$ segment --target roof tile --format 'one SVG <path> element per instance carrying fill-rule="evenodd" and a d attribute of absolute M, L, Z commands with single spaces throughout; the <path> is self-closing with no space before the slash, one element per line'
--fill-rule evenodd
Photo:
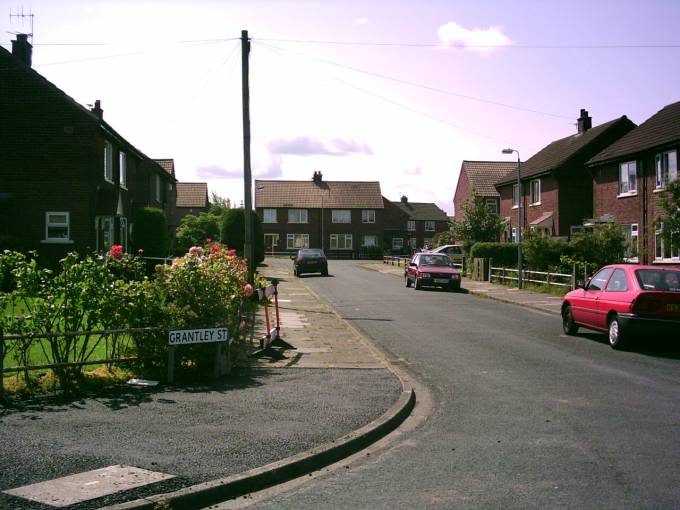
<path fill-rule="evenodd" d="M 368 182 L 352 181 L 322 181 L 318 183 L 311 181 L 293 181 L 255 180 L 255 207 L 265 207 L 269 208 L 280 207 L 303 208 L 326 208 L 363 208 L 380 209 L 384 208 L 379 181 Z"/>
<path fill-rule="evenodd" d="M 208 207 L 208 188 L 207 183 L 202 182 L 200 183 L 177 183 L 177 193 L 176 206 L 178 207 L 193 208 L 204 208 Z"/>

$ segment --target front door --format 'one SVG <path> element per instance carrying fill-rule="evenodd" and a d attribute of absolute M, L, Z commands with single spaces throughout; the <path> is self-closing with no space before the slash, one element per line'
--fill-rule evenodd
<path fill-rule="evenodd" d="M 273 254 L 278 246 L 279 238 L 279 234 L 264 234 L 264 239 L 265 253 Z"/>

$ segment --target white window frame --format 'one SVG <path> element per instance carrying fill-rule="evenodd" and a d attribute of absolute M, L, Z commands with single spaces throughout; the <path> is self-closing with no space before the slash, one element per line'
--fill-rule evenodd
<path fill-rule="evenodd" d="M 517 184 L 513 184 L 512 197 L 512 209 L 515 209 L 519 207 L 519 185 Z"/>
<path fill-rule="evenodd" d="M 626 238 L 627 246 L 624 260 L 627 262 L 638 262 L 638 256 L 639 247 L 638 243 L 639 237 L 638 223 L 632 224 L 620 224 Z"/>
<path fill-rule="evenodd" d="M 123 247 L 123 251 L 127 254 L 128 248 L 128 223 L 126 217 L 120 216 L 119 219 L 119 227 L 120 243 Z"/>
<path fill-rule="evenodd" d="M 72 243 L 70 236 L 70 213 L 67 211 L 47 211 L 45 214 L 45 236 L 43 242 L 46 243 Z M 51 237 L 49 232 L 50 228 L 57 229 L 66 229 L 66 236 L 61 236 Z M 54 216 L 64 216 L 66 221 L 54 221 Z"/>
<path fill-rule="evenodd" d="M 655 159 L 656 177 L 656 184 L 655 189 L 657 190 L 664 189 L 670 181 L 671 182 L 677 178 L 677 152 L 674 150 L 669 150 L 656 155 Z"/>
<path fill-rule="evenodd" d="M 530 188 L 531 194 L 530 199 L 531 197 L 531 205 L 541 205 L 541 183 L 540 179 L 536 179 L 531 181 Z"/>
<path fill-rule="evenodd" d="M 351 209 L 332 209 L 331 218 L 332 223 L 337 224 L 347 224 L 351 223 Z"/>
<path fill-rule="evenodd" d="M 105 139 L 104 144 L 104 179 L 109 182 L 113 183 L 113 148 L 112 143 Z"/>
<path fill-rule="evenodd" d="M 637 161 L 628 161 L 619 164 L 619 192 L 618 196 L 629 196 L 637 194 Z"/>
<path fill-rule="evenodd" d="M 108 251 L 115 242 L 115 216 L 96 216 L 95 219 L 96 244 L 97 250 Z M 105 224 L 108 228 L 103 228 Z M 100 236 L 100 231 L 104 235 Z"/>
<path fill-rule="evenodd" d="M 375 223 L 376 219 L 376 217 L 375 210 L 371 209 L 366 209 L 362 210 L 362 223 L 371 223 L 371 224 Z"/>
<path fill-rule="evenodd" d="M 416 231 L 416 221 L 414 220 L 407 220 L 407 231 L 412 232 L 412 231 Z"/>
<path fill-rule="evenodd" d="M 665 262 L 669 261 L 674 262 L 680 261 L 680 246 L 676 246 L 674 252 L 672 246 L 667 246 L 667 241 L 664 237 L 665 223 L 661 221 L 660 228 L 655 231 L 655 261 L 660 262 Z M 680 234 L 676 232 L 671 234 L 671 240 Z"/>
<path fill-rule="evenodd" d="M 330 234 L 330 249 L 341 250 L 352 250 L 353 241 L 352 234 Z"/>
<path fill-rule="evenodd" d="M 299 233 L 294 233 L 292 234 L 287 234 L 287 249 L 298 249 L 309 248 L 309 234 Z"/>
<path fill-rule="evenodd" d="M 424 224 L 424 230 L 427 232 L 434 232 L 436 228 L 436 222 L 433 220 L 426 220 Z"/>
<path fill-rule="evenodd" d="M 161 179 L 160 175 L 156 174 L 154 174 L 155 178 L 155 200 L 160 203 L 161 203 Z"/>
<path fill-rule="evenodd" d="M 273 223 L 277 223 L 277 209 L 275 208 L 264 208 L 263 211 L 263 223 L 271 224 Z"/>
<path fill-rule="evenodd" d="M 119 184 L 122 189 L 127 189 L 127 155 L 123 151 L 119 151 Z"/>
<path fill-rule="evenodd" d="M 368 234 L 363 236 L 362 247 L 367 247 L 378 246 L 378 236 L 373 234 Z M 371 239 L 372 242 L 370 243 L 367 242 L 367 239 Z"/>
<path fill-rule="evenodd" d="M 403 238 L 400 238 L 394 237 L 396 238 L 392 238 L 392 249 L 395 250 L 402 250 L 404 245 Z"/>
<path fill-rule="evenodd" d="M 511 230 L 511 238 L 513 243 L 517 243 L 518 242 L 517 235 L 517 227 L 512 227 Z"/>
<path fill-rule="evenodd" d="M 304 224 L 308 223 L 308 209 L 288 209 L 288 223 L 299 224 Z"/>
<path fill-rule="evenodd" d="M 411 249 L 415 250 L 417 247 L 417 238 L 416 238 L 412 237 L 414 238 L 409 238 L 408 244 Z"/>

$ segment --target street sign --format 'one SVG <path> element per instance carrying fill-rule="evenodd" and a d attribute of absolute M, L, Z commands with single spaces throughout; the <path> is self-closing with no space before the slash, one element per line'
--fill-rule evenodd
<path fill-rule="evenodd" d="M 209 328 L 205 329 L 183 330 L 170 330 L 168 335 L 169 339 L 169 345 L 174 346 L 201 343 L 224 342 L 228 340 L 228 333 L 226 328 Z"/>

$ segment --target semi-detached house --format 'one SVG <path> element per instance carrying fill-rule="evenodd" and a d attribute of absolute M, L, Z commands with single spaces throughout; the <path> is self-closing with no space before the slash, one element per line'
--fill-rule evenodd
<path fill-rule="evenodd" d="M 53 264 L 70 251 L 85 252 L 106 250 L 113 244 L 128 245 L 134 216 L 137 210 L 149 206 L 163 209 L 168 225 L 173 224 L 176 182 L 173 176 L 126 140 L 104 120 L 100 102 L 96 100 L 91 110 L 82 106 L 31 68 L 32 48 L 25 34 L 19 34 L 13 44 L 12 53 L 0 48 L 0 176 L 0 249 L 9 248 L 37 251 L 45 264 Z"/>

